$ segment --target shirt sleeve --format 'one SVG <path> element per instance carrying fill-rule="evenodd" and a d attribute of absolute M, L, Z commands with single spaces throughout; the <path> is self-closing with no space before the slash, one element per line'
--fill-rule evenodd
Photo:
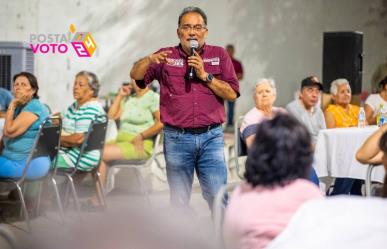
<path fill-rule="evenodd" d="M 224 49 L 222 47 L 221 52 L 220 60 L 221 65 L 222 75 L 220 80 L 222 80 L 228 83 L 235 92 L 238 98 L 240 96 L 239 87 L 239 82 L 236 76 L 234 68 L 231 59 Z"/>
<path fill-rule="evenodd" d="M 144 81 L 143 79 L 144 86 L 150 84 L 154 79 L 159 80 L 161 76 L 161 71 L 163 64 L 163 63 L 158 64 L 154 63 L 152 63 L 148 68 L 144 76 Z M 161 49 L 152 54 L 155 54 L 160 52 L 167 49 Z M 138 82 L 137 80 L 136 82 Z"/>
<path fill-rule="evenodd" d="M 153 95 L 151 99 L 150 108 L 151 112 L 153 113 L 159 110 L 159 106 L 160 98 L 159 94 L 155 93 L 153 93 Z"/>
<path fill-rule="evenodd" d="M 28 103 L 22 110 L 22 112 L 30 112 L 37 116 L 37 117 L 41 117 L 43 114 L 43 108 L 44 108 L 42 104 L 37 100 L 34 99 Z"/>
<path fill-rule="evenodd" d="M 367 99 L 365 103 L 366 104 L 374 111 L 375 111 L 376 106 L 375 101 L 374 94 L 371 94 Z"/>

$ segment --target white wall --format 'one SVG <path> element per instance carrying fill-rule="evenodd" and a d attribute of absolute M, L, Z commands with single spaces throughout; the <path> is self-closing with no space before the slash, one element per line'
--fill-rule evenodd
<path fill-rule="evenodd" d="M 382 5 L 382 0 L 365 1 L 361 0 L 339 0 L 335 1 L 313 0 L 285 0 L 281 1 L 261 0 L 222 0 L 216 1 L 152 0 L 134 0 L 86 1 L 76 0 L 60 1 L 38 0 L 18 0 L 12 1 L 0 0 L 0 40 L 29 42 L 30 33 L 67 33 L 70 24 L 74 23 L 78 31 L 91 31 L 99 49 L 93 58 L 78 58 L 73 51 L 65 55 L 42 54 L 36 56 L 36 72 L 41 88 L 40 96 L 56 111 L 62 109 L 71 103 L 72 99 L 71 89 L 74 76 L 79 70 L 90 70 L 96 72 L 103 85 L 102 94 L 116 90 L 122 81 L 128 79 L 129 70 L 133 62 L 163 46 L 178 44 L 178 40 L 176 36 L 177 18 L 183 7 L 190 5 L 195 5 L 203 8 L 208 15 L 209 31 L 208 43 L 223 46 L 228 43 L 234 43 L 236 47 L 236 57 L 242 61 L 246 72 L 245 78 L 241 83 L 241 91 L 242 95 L 238 101 L 238 110 L 241 114 L 252 106 L 251 90 L 255 80 L 262 77 L 272 77 L 276 79 L 278 87 L 277 105 L 284 105 L 293 98 L 293 92 L 298 89 L 300 80 L 306 75 L 315 74 L 321 78 L 322 66 L 322 32 L 327 31 L 342 31 L 355 30 L 364 32 L 364 66 L 363 89 L 369 89 L 369 84 L 373 71 L 379 63 L 383 62 L 386 55 L 387 36 L 382 36 L 386 29 L 381 25 L 368 24 L 377 18 L 376 12 L 370 12 L 370 7 L 377 8 Z"/>

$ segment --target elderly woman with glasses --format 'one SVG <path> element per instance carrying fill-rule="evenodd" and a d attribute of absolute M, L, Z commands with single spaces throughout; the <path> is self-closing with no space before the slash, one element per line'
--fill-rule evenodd
<path fill-rule="evenodd" d="M 350 104 L 352 96 L 351 95 L 351 89 L 348 80 L 344 79 L 335 79 L 331 84 L 330 92 L 335 103 L 328 106 L 324 113 L 327 128 L 333 128 L 354 127 L 358 125 L 358 117 L 360 108 L 358 106 Z"/>
<path fill-rule="evenodd" d="M 257 81 L 253 97 L 255 102 L 255 107 L 250 110 L 244 117 L 240 130 L 242 139 L 246 144 L 248 148 L 251 146 L 254 140 L 257 127 L 261 122 L 268 119 L 272 119 L 277 113 L 282 112 L 287 112 L 282 108 L 273 106 L 276 99 L 276 90 L 275 81 L 269 78 L 269 79 L 264 78 Z"/>
<path fill-rule="evenodd" d="M 61 146 L 58 157 L 57 164 L 57 168 L 74 168 L 80 151 L 80 147 L 83 142 L 85 135 L 88 131 L 91 122 L 97 118 L 103 121 L 103 116 L 105 113 L 102 106 L 97 100 L 100 85 L 97 77 L 94 73 L 86 71 L 81 71 L 76 75 L 73 87 L 73 94 L 75 102 L 67 108 L 67 110 L 61 113 L 63 129 L 61 136 Z M 79 169 L 83 171 L 89 171 L 98 166 L 99 157 L 100 157 L 99 151 L 89 151 L 81 156 L 79 165 Z"/>

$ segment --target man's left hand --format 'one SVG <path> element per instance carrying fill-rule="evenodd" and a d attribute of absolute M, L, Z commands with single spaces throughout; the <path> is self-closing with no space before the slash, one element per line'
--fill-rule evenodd
<path fill-rule="evenodd" d="M 197 77 L 203 81 L 206 81 L 207 77 L 207 74 L 205 70 L 204 69 L 204 64 L 202 59 L 199 54 L 195 51 L 194 50 L 194 55 L 188 57 L 188 66 L 192 66 L 194 69 Z"/>

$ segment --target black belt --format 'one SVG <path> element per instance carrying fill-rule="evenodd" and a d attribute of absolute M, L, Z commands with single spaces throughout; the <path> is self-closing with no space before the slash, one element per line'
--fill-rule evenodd
<path fill-rule="evenodd" d="M 191 128 L 182 128 L 173 126 L 166 124 L 165 126 L 168 128 L 174 129 L 185 133 L 198 134 L 204 133 L 209 131 L 210 130 L 218 127 L 222 125 L 220 124 L 214 124 L 207 126 L 203 127 Z"/>

